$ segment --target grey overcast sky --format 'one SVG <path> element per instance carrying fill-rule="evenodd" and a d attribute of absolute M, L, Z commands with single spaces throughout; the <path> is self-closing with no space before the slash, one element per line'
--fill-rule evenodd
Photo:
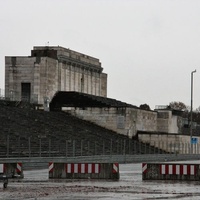
<path fill-rule="evenodd" d="M 30 55 L 33 46 L 46 46 L 49 41 L 49 46 L 59 45 L 100 59 L 104 72 L 108 74 L 108 97 L 116 99 L 137 106 L 146 103 L 153 109 L 158 105 L 167 105 L 173 101 L 181 101 L 190 107 L 191 97 L 191 72 L 196 69 L 197 71 L 194 75 L 193 106 L 194 109 L 200 106 L 200 0 L 0 0 L 0 88 L 4 88 L 5 56 L 26 56 Z"/>

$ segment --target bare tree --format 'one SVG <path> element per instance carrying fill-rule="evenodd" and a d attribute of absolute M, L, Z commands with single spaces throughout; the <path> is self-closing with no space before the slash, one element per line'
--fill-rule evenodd
<path fill-rule="evenodd" d="M 141 104 L 140 107 L 141 109 L 146 110 L 151 110 L 149 105 L 145 104 Z"/>
<path fill-rule="evenodd" d="M 183 111 L 188 111 L 188 107 L 182 102 L 176 101 L 172 101 L 174 102 L 170 102 L 169 106 L 171 109 Z"/>
<path fill-rule="evenodd" d="M 194 110 L 196 111 L 194 112 L 200 113 L 200 106 Z"/>

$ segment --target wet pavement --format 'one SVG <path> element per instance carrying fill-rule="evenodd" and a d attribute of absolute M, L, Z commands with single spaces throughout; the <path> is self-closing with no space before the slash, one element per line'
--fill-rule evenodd
<path fill-rule="evenodd" d="M 41 200 L 69 199 L 82 200 L 91 200 L 96 199 L 109 200 L 113 199 L 134 200 L 167 199 L 173 200 L 177 199 L 190 200 L 200 200 L 200 183 L 197 181 L 185 182 L 187 181 L 142 181 L 142 170 L 141 163 L 137 164 L 120 164 L 120 181 L 108 181 L 100 180 L 102 181 L 92 180 L 53 180 L 48 180 L 48 169 L 27 171 L 24 171 L 25 178 L 18 182 L 9 182 L 8 188 L 4 189 L 0 186 L 0 199 L 6 200 L 7 199 L 11 200 L 18 199 Z M 200 161 L 191 161 L 189 162 L 182 162 L 185 163 L 200 163 Z"/>

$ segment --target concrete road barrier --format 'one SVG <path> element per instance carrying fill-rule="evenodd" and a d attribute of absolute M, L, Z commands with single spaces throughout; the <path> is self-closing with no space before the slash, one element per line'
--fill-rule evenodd
<path fill-rule="evenodd" d="M 22 178 L 24 177 L 23 172 L 22 163 L 3 163 L 5 164 L 0 164 L 1 168 L 0 166 L 0 169 L 4 169 L 2 171 L 2 173 L 8 176 L 8 178 Z"/>
<path fill-rule="evenodd" d="M 190 164 L 170 163 L 155 163 L 157 164 L 151 163 L 143 163 L 142 166 L 142 179 L 145 180 L 180 180 L 195 181 L 200 180 L 200 168 L 199 164 Z"/>
<path fill-rule="evenodd" d="M 4 164 L 0 164 L 0 180 L 4 181 L 3 182 L 3 187 L 6 188 L 7 188 L 8 183 L 8 179 L 12 179 L 16 178 L 19 179 L 24 178 L 22 166 L 22 163 L 2 163 Z"/>
<path fill-rule="evenodd" d="M 119 178 L 119 164 L 117 163 L 56 163 L 50 162 L 49 165 L 49 178 L 62 179 L 109 179 L 118 180 Z"/>

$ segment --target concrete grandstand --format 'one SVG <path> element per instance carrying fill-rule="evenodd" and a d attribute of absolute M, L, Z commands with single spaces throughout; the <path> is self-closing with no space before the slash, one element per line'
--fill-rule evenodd
<path fill-rule="evenodd" d="M 86 155 L 133 154 L 158 153 L 167 153 L 159 149 L 144 143 L 138 141 L 137 138 L 133 139 L 104 128 L 87 121 L 82 120 L 62 111 L 56 112 L 47 112 L 39 110 L 35 110 L 31 104 L 19 102 L 0 100 L 0 128 L 1 132 L 0 143 L 0 157 L 26 157 L 39 156 L 43 157 L 50 156 L 77 156 Z"/>

